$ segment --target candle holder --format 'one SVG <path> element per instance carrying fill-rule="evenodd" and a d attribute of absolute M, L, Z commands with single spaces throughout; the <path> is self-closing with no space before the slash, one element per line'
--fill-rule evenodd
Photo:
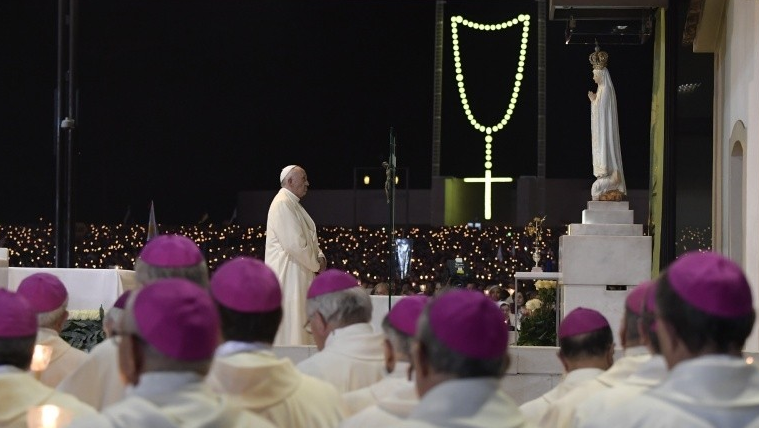
<path fill-rule="evenodd" d="M 35 375 L 38 379 L 42 371 L 46 370 L 50 362 L 52 354 L 52 347 L 44 345 L 35 345 L 34 351 L 31 364 L 30 370 L 35 373 Z"/>
<path fill-rule="evenodd" d="M 60 428 L 68 426 L 71 422 L 73 418 L 72 414 L 69 410 L 53 405 L 44 405 L 29 408 L 27 412 L 27 427 L 32 428 Z"/>

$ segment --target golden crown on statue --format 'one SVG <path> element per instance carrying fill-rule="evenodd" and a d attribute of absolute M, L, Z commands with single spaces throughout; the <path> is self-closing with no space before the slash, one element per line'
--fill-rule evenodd
<path fill-rule="evenodd" d="M 600 70 L 606 67 L 608 60 L 608 55 L 605 51 L 601 51 L 599 46 L 596 43 L 595 52 L 591 53 L 589 57 L 589 61 L 592 65 L 594 70 Z"/>

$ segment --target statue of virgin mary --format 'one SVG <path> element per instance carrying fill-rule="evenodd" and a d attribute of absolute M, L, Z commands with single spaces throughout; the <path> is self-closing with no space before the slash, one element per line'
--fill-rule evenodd
<path fill-rule="evenodd" d="M 591 126 L 593 173 L 596 179 L 591 188 L 592 200 L 611 201 L 619 201 L 626 198 L 626 189 L 622 164 L 615 92 L 609 72 L 606 66 L 608 59 L 608 53 L 599 50 L 598 44 L 594 52 L 590 56 L 590 62 L 593 66 L 593 79 L 597 85 L 597 92 L 588 91 L 591 107 Z"/>

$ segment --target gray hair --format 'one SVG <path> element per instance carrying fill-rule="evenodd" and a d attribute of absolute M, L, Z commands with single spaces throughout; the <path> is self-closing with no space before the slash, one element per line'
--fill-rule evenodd
<path fill-rule="evenodd" d="M 107 336 L 111 336 L 118 327 L 122 316 L 124 311 L 123 309 L 115 307 L 111 307 L 105 314 L 103 322 L 103 328 Z"/>
<path fill-rule="evenodd" d="M 143 351 L 144 365 L 142 372 L 168 372 L 189 371 L 198 373 L 205 376 L 211 368 L 212 358 L 194 361 L 185 361 L 176 359 L 165 355 L 149 343 L 142 337 L 134 315 L 133 309 L 136 296 L 140 292 L 135 292 L 131 294 L 120 320 L 120 328 L 117 334 L 124 335 L 133 335 L 140 343 Z"/>
<path fill-rule="evenodd" d="M 371 321 L 372 311 L 372 305 L 370 296 L 361 287 L 353 287 L 345 290 L 320 295 L 307 300 L 306 305 L 307 314 L 309 318 L 318 312 L 322 315 L 327 323 L 331 323 L 339 328 L 350 325 L 360 323 L 367 323 Z"/>
<path fill-rule="evenodd" d="M 70 297 L 67 296 L 61 306 L 51 311 L 38 313 L 37 316 L 38 328 L 51 328 L 55 329 L 60 321 L 62 317 L 66 316 L 67 306 Z"/>
<path fill-rule="evenodd" d="M 191 281 L 207 289 L 209 286 L 209 275 L 207 266 L 205 260 L 196 265 L 181 267 L 163 267 L 151 265 L 138 258 L 135 262 L 135 275 L 138 282 L 142 286 L 148 285 L 160 279 L 173 278 L 183 278 Z"/>
<path fill-rule="evenodd" d="M 382 323 L 382 329 L 387 339 L 392 346 L 395 353 L 406 357 L 406 360 L 410 361 L 411 353 L 411 345 L 413 337 L 408 335 L 394 327 L 389 321 L 389 317 L 386 315 Z"/>
<path fill-rule="evenodd" d="M 492 377 L 501 378 L 505 373 L 509 364 L 509 358 L 506 352 L 501 356 L 493 359 L 483 359 L 468 357 L 456 351 L 450 349 L 437 338 L 431 328 L 428 315 L 429 308 L 425 308 L 419 320 L 416 339 L 424 350 L 429 364 L 436 372 L 453 375 L 459 378 Z"/>

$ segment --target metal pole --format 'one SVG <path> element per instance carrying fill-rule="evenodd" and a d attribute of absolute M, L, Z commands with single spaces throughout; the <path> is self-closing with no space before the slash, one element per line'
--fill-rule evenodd
<path fill-rule="evenodd" d="M 538 109 L 537 116 L 538 120 L 537 139 L 537 144 L 538 148 L 537 155 L 537 209 L 538 215 L 545 215 L 546 183 L 546 12 L 546 0 L 538 0 L 538 88 L 537 92 L 538 98 Z"/>
<path fill-rule="evenodd" d="M 389 253 L 389 282 L 388 305 L 388 312 L 391 308 L 391 299 L 394 288 L 396 250 L 395 239 L 395 186 L 396 164 L 396 136 L 393 128 L 391 126 L 389 136 L 389 149 L 390 153 L 386 168 L 386 187 L 389 209 L 389 223 L 387 237 L 388 235 Z"/>
<path fill-rule="evenodd" d="M 74 135 L 76 107 L 76 71 L 74 67 L 76 56 L 77 21 L 78 7 L 77 0 L 59 0 L 58 5 L 57 83 L 55 106 L 56 122 L 57 127 L 55 151 L 56 161 L 56 180 L 55 251 L 56 267 L 73 267 L 74 230 L 73 211 L 73 177 Z"/>
<path fill-rule="evenodd" d="M 434 177 L 440 176 L 441 148 L 441 125 L 443 62 L 444 26 L 444 12 L 445 0 L 437 0 L 435 8 L 435 36 L 434 57 L 433 80 L 433 119 L 432 142 L 431 176 Z"/>

